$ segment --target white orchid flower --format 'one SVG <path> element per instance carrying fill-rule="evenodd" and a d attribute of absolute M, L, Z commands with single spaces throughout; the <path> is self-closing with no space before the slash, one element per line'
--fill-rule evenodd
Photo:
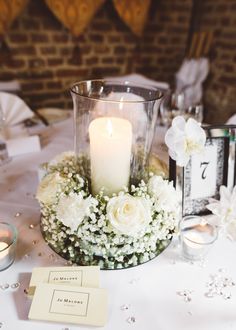
<path fill-rule="evenodd" d="M 191 118 L 188 119 L 186 123 L 185 119 L 181 116 L 178 116 L 173 119 L 171 126 L 166 133 L 165 138 L 165 142 L 169 149 L 169 154 L 172 159 L 176 160 L 177 165 L 182 166 L 186 166 L 191 156 L 197 153 L 201 153 L 203 151 L 206 140 L 206 136 L 205 132 L 201 127 L 197 121 Z"/>
<path fill-rule="evenodd" d="M 207 207 L 213 214 L 217 216 L 218 220 L 218 226 L 220 227 L 221 231 L 225 233 L 231 240 L 236 240 L 236 185 L 233 189 L 231 193 L 230 189 L 224 186 L 220 186 L 220 200 L 213 199 L 209 199 L 211 203 L 207 205 Z"/>

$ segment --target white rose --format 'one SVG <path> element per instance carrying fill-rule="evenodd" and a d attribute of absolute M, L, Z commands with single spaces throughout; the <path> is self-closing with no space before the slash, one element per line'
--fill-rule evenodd
<path fill-rule="evenodd" d="M 66 183 L 67 182 L 65 178 L 61 177 L 59 173 L 55 172 L 44 176 L 40 183 L 36 194 L 36 198 L 37 198 L 39 202 L 41 202 L 45 204 L 52 204 L 57 201 L 56 200 L 56 195 L 59 191 L 65 187 Z"/>
<path fill-rule="evenodd" d="M 151 196 L 153 196 L 158 204 L 158 206 L 166 211 L 170 211 L 175 210 L 179 203 L 179 195 L 173 186 L 173 182 L 168 182 L 168 180 L 165 180 L 160 176 L 153 175 L 149 180 L 148 185 L 148 192 L 149 192 Z"/>
<path fill-rule="evenodd" d="M 135 236 L 138 232 L 146 227 L 150 222 L 152 218 L 151 215 L 151 207 L 150 202 L 143 198 L 139 197 L 134 197 L 128 194 L 124 194 L 126 195 L 121 195 L 110 199 L 107 205 L 107 216 L 112 226 L 121 233 L 127 235 L 131 236 Z"/>
<path fill-rule="evenodd" d="M 50 166 L 55 166 L 59 163 L 68 161 L 75 156 L 75 153 L 72 151 L 68 151 L 64 152 L 58 155 L 52 159 L 49 163 Z"/>
<path fill-rule="evenodd" d="M 70 228 L 74 231 L 76 231 L 78 227 L 82 222 L 86 216 L 89 216 L 91 212 L 91 208 L 93 205 L 93 199 L 90 195 L 89 197 L 84 199 L 82 195 L 82 194 L 71 193 L 67 196 L 65 195 L 61 196 L 61 197 L 57 206 L 56 211 L 57 218 L 66 226 Z"/>

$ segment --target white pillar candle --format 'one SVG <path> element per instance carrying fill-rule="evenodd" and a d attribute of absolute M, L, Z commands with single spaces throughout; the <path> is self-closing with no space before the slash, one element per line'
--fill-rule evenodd
<path fill-rule="evenodd" d="M 120 118 L 110 117 L 102 117 L 96 119 L 91 122 L 89 127 L 90 147 L 91 174 L 92 192 L 95 196 L 103 187 L 105 194 L 110 196 L 114 193 L 119 192 L 123 187 L 128 185 L 130 176 L 131 146 L 132 148 L 132 125 L 128 120 Z"/>

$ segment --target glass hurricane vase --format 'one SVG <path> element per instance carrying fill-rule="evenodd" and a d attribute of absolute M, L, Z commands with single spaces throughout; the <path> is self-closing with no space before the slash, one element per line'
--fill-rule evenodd
<path fill-rule="evenodd" d="M 109 80 L 91 80 L 75 83 L 71 88 L 71 92 L 74 108 L 74 137 L 75 151 L 81 164 L 87 178 L 89 180 L 92 194 L 95 195 L 102 189 L 109 196 L 122 190 L 124 186 L 128 187 L 131 183 L 135 183 L 144 178 L 150 155 L 154 136 L 159 106 L 163 94 L 157 88 L 152 86 L 138 85 L 134 83 L 126 82 L 122 83 Z"/>

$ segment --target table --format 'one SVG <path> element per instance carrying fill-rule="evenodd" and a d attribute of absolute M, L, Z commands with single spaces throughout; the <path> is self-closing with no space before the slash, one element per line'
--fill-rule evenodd
<path fill-rule="evenodd" d="M 226 270 L 225 274 L 236 280 L 236 244 L 220 237 L 210 252 L 205 264 L 198 262 L 191 264 L 181 259 L 176 240 L 159 256 L 153 260 L 137 267 L 125 270 L 101 271 L 101 287 L 108 289 L 109 299 L 108 323 L 103 329 L 110 330 L 130 329 L 145 330 L 219 330 L 236 329 L 236 285 L 230 289 L 232 295 L 231 299 L 225 299 L 221 296 L 210 298 L 205 297 L 207 290 L 206 284 L 210 279 L 210 274 L 216 274 L 220 268 Z M 90 329 L 90 327 L 78 326 L 69 324 L 29 321 L 27 317 L 31 301 L 27 297 L 23 290 L 28 287 L 32 269 L 36 266 L 48 266 L 65 265 L 65 260 L 58 256 L 53 257 L 54 252 L 48 247 L 42 238 L 39 227 L 40 215 L 40 208 L 34 197 L 38 183 L 38 165 L 49 160 L 60 152 L 73 149 L 72 118 L 65 121 L 46 128 L 39 128 L 42 142 L 42 148 L 41 152 L 19 156 L 0 168 L 0 219 L 15 224 L 19 232 L 17 254 L 14 264 L 5 271 L 0 272 L 0 284 L 20 282 L 20 288 L 15 290 L 0 290 L 0 328 L 5 330 L 52 329 Z M 177 293 L 184 290 L 190 290 L 192 300 L 187 302 Z M 136 322 L 130 324 L 127 320 L 133 316 Z M 122 305 L 128 305 L 128 310 L 122 310 Z M 33 224 L 35 228 L 29 228 L 29 224 Z"/>

